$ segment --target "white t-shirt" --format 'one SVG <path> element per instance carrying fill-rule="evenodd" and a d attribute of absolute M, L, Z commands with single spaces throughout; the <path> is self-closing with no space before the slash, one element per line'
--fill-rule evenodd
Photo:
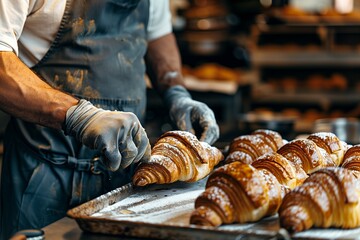
<path fill-rule="evenodd" d="M 0 0 L 0 51 L 14 51 L 26 65 L 31 67 L 37 63 L 45 55 L 54 39 L 58 30 L 65 8 L 66 0 Z M 148 40 L 152 40 L 172 32 L 171 17 L 168 0 L 150 0 L 150 13 L 148 26 L 147 30 L 148 34 Z"/>

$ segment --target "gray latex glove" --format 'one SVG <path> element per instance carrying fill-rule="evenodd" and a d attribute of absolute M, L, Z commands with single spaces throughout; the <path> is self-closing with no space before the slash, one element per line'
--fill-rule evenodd
<path fill-rule="evenodd" d="M 170 88 L 165 92 L 164 97 L 165 102 L 170 110 L 170 116 L 171 120 L 175 123 L 180 130 L 188 131 L 195 134 L 193 124 L 198 124 L 202 129 L 200 140 L 208 143 L 213 144 L 219 137 L 219 127 L 216 122 L 215 116 L 212 110 L 205 104 L 201 102 L 193 100 L 191 96 L 187 90 L 183 86 L 177 85 Z"/>
<path fill-rule="evenodd" d="M 130 112 L 110 111 L 105 110 L 95 107 L 88 101 L 84 100 L 80 100 L 79 104 L 70 108 L 67 112 L 64 129 L 65 133 L 74 137 L 88 147 L 92 149 L 97 149 L 103 153 L 103 161 L 107 168 L 112 171 L 116 171 L 119 167 L 126 168 L 132 163 L 136 163 L 142 159 L 147 160 L 150 158 L 151 148 L 147 135 L 136 115 Z"/>

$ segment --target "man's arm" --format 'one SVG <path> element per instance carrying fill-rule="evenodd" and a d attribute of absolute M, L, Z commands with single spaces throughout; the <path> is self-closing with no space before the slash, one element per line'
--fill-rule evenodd
<path fill-rule="evenodd" d="M 103 153 L 104 157 L 104 163 L 110 170 L 115 171 L 120 167 L 125 168 L 134 162 L 140 161 L 142 159 L 147 160 L 150 156 L 150 149 L 151 149 L 147 135 L 136 115 L 132 113 L 116 111 L 107 111 L 96 107 L 86 100 L 79 100 L 67 94 L 57 90 L 48 85 L 26 66 L 20 60 L 13 52 L 0 52 L 0 105 L 2 110 L 14 116 L 30 122 L 57 129 L 63 129 L 65 134 L 73 136 L 79 141 L 85 145 L 93 149 L 97 149 Z"/>
<path fill-rule="evenodd" d="M 149 76 L 153 86 L 161 95 L 170 112 L 170 119 L 176 124 L 179 129 L 193 133 L 200 137 L 200 140 L 212 144 L 219 138 L 219 128 L 216 122 L 215 116 L 212 110 L 204 103 L 193 100 L 189 92 L 184 87 L 184 82 L 181 73 L 181 59 L 174 35 L 171 33 L 149 42 L 148 50 L 146 58 L 147 62 Z M 199 128 L 198 132 L 195 131 Z"/>
<path fill-rule="evenodd" d="M 24 64 L 22 62 L 13 52 L 0 52 L 0 103 L 1 109 L 11 115 L 22 119 L 31 122 L 52 128 L 61 129 L 64 122 L 67 110 L 78 103 L 78 99 L 51 87 L 41 79 Z"/>
<path fill-rule="evenodd" d="M 153 40 L 148 43 L 148 49 L 146 59 L 148 69 L 148 73 L 152 84 L 155 89 L 161 94 L 171 86 L 180 85 L 184 86 L 184 82 L 181 73 L 181 59 L 180 55 L 174 35 L 171 33 L 157 39 Z"/>

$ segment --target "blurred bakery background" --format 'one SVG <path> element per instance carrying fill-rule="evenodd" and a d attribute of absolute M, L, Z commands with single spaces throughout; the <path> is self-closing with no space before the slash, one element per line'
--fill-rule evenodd
<path fill-rule="evenodd" d="M 215 145 L 222 147 L 226 145 L 235 137 L 241 134 L 246 134 L 258 128 L 266 128 L 278 131 L 288 140 L 300 135 L 322 130 L 334 131 L 342 139 L 352 143 L 359 143 L 360 89 L 360 0 L 174 0 L 169 0 L 173 17 L 173 27 L 182 56 L 183 72 L 187 86 L 191 92 L 194 99 L 207 103 L 214 111 L 221 129 L 221 137 Z M 150 87 L 148 93 L 148 107 L 145 127 L 152 143 L 164 132 L 173 129 L 166 111 L 160 99 Z M 8 116 L 0 111 L 0 138 L 4 131 Z"/>
<path fill-rule="evenodd" d="M 182 56 L 183 72 L 186 83 L 194 98 L 205 102 L 214 110 L 221 129 L 221 137 L 216 144 L 220 146 L 226 145 L 234 136 L 247 133 L 258 128 L 267 128 L 279 131 L 286 138 L 291 139 L 300 135 L 322 130 L 335 132 L 344 140 L 354 143 L 360 143 L 358 121 L 360 113 L 360 0 L 203 0 L 170 0 L 173 16 L 173 25 Z M 159 123 L 159 117 L 163 112 L 160 101 L 150 92 L 147 122 L 147 130 L 152 138 L 172 127 L 165 115 Z"/>

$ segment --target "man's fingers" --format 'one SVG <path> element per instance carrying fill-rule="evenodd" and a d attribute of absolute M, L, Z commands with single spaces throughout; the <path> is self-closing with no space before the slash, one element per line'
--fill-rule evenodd
<path fill-rule="evenodd" d="M 104 157 L 103 161 L 105 165 L 109 170 L 114 171 L 118 170 L 120 166 L 122 159 L 122 157 L 116 143 L 112 146 L 107 146 L 103 151 Z"/>
<path fill-rule="evenodd" d="M 185 131 L 191 132 L 191 133 L 195 134 L 195 131 L 192 124 L 191 113 L 191 109 L 187 110 L 189 111 L 185 111 L 182 115 L 177 114 L 176 124 L 179 129 Z"/>
<path fill-rule="evenodd" d="M 125 143 L 120 145 L 120 150 L 122 158 L 122 160 L 120 166 L 123 168 L 125 168 L 129 166 L 134 160 L 138 155 L 138 149 L 133 140 L 132 137 L 128 137 L 128 138 L 125 142 Z"/>
<path fill-rule="evenodd" d="M 151 148 L 150 143 L 145 130 L 141 125 L 140 122 L 133 130 L 134 141 L 135 145 L 136 146 L 138 151 L 137 155 L 133 161 L 135 163 L 141 160 L 147 161 L 148 160 L 149 160 L 151 152 Z"/>
<path fill-rule="evenodd" d="M 219 138 L 220 130 L 219 132 L 219 127 L 217 125 L 213 126 L 213 125 L 210 127 L 206 127 L 203 132 L 201 136 L 200 141 L 206 142 L 211 145 Z"/>
<path fill-rule="evenodd" d="M 213 112 L 207 105 L 200 103 L 199 103 L 193 112 L 193 117 L 192 121 L 194 122 L 198 122 L 200 126 L 202 131 L 200 139 L 200 141 L 206 142 L 210 144 L 210 145 L 214 143 L 219 137 L 220 133 L 219 127 L 216 122 L 215 116 Z"/>

